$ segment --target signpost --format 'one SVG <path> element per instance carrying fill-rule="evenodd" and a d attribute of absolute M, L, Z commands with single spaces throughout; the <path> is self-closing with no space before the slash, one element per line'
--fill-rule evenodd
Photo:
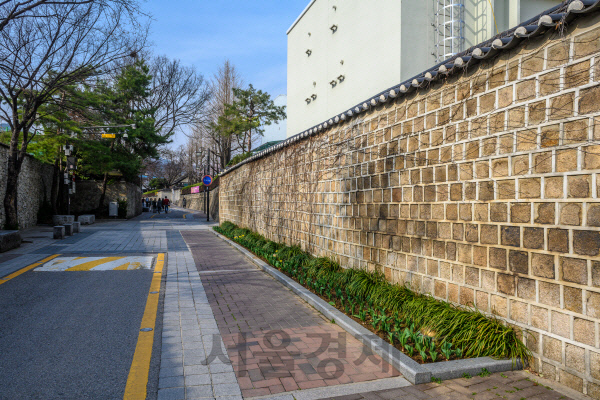
<path fill-rule="evenodd" d="M 209 175 L 205 175 L 202 179 L 203 184 L 208 187 L 211 183 L 212 185 L 212 177 Z"/>

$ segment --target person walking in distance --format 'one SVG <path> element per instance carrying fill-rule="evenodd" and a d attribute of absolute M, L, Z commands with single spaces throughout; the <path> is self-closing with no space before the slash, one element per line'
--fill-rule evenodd
<path fill-rule="evenodd" d="M 185 196 L 182 201 L 182 204 L 183 208 L 186 208 L 186 204 L 187 202 Z"/>
<path fill-rule="evenodd" d="M 164 207 L 165 213 L 168 213 L 169 206 L 170 202 L 166 195 L 164 199 L 162 202 L 162 203 Z"/>

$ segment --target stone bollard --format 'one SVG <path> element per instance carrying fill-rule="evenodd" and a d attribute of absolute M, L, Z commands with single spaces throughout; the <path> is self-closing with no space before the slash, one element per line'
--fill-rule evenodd
<path fill-rule="evenodd" d="M 63 225 L 65 229 L 65 236 L 72 236 L 73 234 L 73 225 L 72 223 L 68 223 Z"/>
<path fill-rule="evenodd" d="M 80 233 L 80 222 L 73 222 L 73 233 Z"/>
<path fill-rule="evenodd" d="M 53 229 L 53 238 L 56 239 L 63 239 L 65 236 L 65 227 L 63 226 L 54 226 Z"/>

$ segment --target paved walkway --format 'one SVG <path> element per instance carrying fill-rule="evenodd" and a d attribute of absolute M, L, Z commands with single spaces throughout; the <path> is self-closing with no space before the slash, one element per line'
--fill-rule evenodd
<path fill-rule="evenodd" d="M 81 234 L 59 241 L 53 240 L 51 227 L 41 227 L 24 231 L 22 235 L 27 242 L 19 248 L 0 255 L 0 278 L 49 255 L 97 257 L 115 255 L 131 257 L 146 256 L 162 252 L 166 253 L 166 282 L 164 286 L 164 314 L 160 308 L 155 340 L 159 350 L 155 354 L 156 374 L 150 373 L 148 399 L 212 399 L 229 400 L 258 397 L 285 400 L 333 398 L 350 400 L 373 399 L 470 398 L 477 399 L 504 398 L 509 399 L 584 398 L 553 383 L 535 384 L 529 377 L 537 378 L 525 372 L 509 373 L 447 381 L 440 384 L 412 385 L 379 357 L 372 354 L 357 341 L 255 266 L 238 251 L 209 231 L 214 223 L 205 223 L 205 216 L 186 210 L 174 208 L 172 213 L 159 215 L 147 213 L 130 221 L 102 221 L 90 226 L 84 226 Z"/>
<path fill-rule="evenodd" d="M 338 326 L 324 319 L 320 314 L 283 286 L 260 270 L 240 253 L 210 232 L 202 231 L 183 231 L 183 235 L 193 254 L 221 334 L 244 397 L 266 396 L 286 392 L 398 377 L 399 372 L 370 351 Z M 395 386 L 409 384 L 404 378 L 394 379 Z"/>

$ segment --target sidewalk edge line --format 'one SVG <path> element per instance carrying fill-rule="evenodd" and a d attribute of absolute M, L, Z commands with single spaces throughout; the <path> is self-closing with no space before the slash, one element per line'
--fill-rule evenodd
<path fill-rule="evenodd" d="M 332 306 L 278 270 L 272 267 L 241 246 L 215 231 L 210 230 L 216 235 L 238 250 L 254 263 L 324 315 L 365 345 L 402 373 L 405 378 L 414 384 L 429 383 L 433 377 L 445 380 L 459 378 L 464 374 L 477 375 L 484 367 L 491 373 L 523 369 L 521 362 L 517 362 L 515 369 L 512 360 L 496 360 L 489 357 L 483 357 L 459 360 L 445 361 L 428 364 L 420 364 L 415 361 Z"/>

